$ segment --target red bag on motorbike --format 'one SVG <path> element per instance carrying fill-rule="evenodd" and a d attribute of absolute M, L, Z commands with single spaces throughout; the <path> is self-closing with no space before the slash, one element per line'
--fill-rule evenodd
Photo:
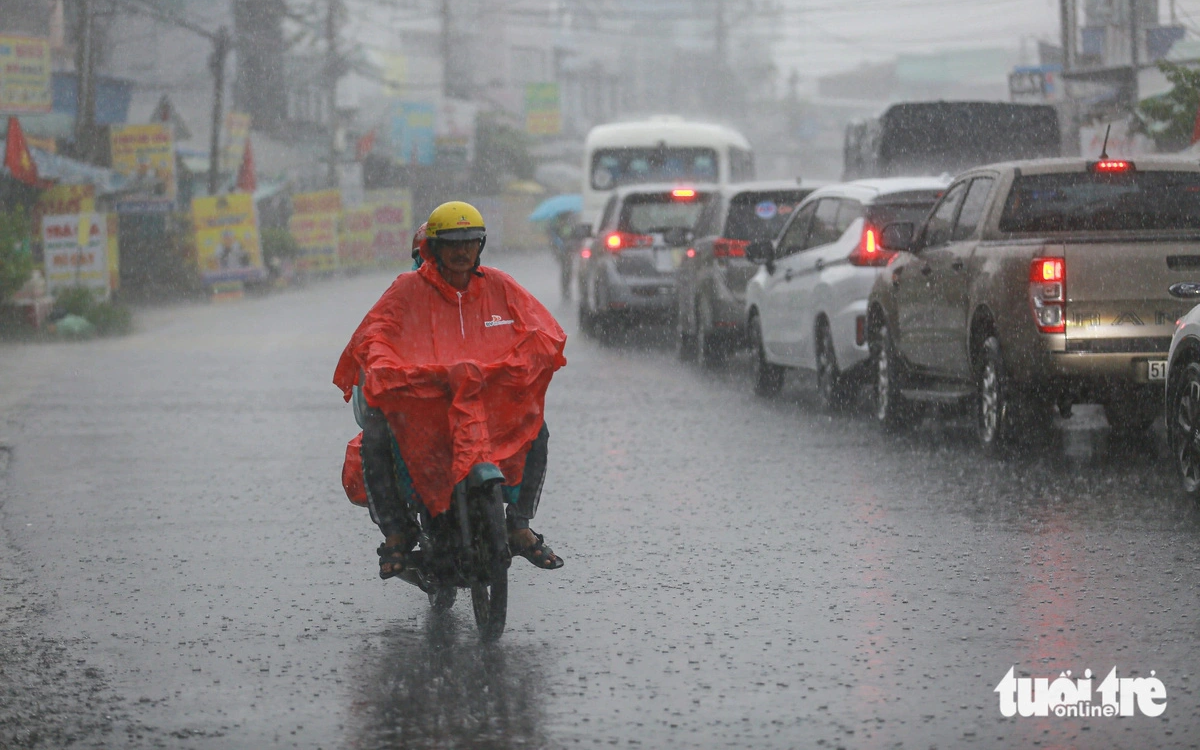
<path fill-rule="evenodd" d="M 347 445 L 342 472 L 342 484 L 350 502 L 356 505 L 366 507 L 368 502 L 363 472 L 363 466 L 361 456 L 362 433 L 360 431 Z"/>
<path fill-rule="evenodd" d="M 349 401 L 354 384 L 360 384 L 368 404 L 385 412 L 417 492 L 433 517 L 448 509 L 453 488 L 477 462 L 498 464 L 509 486 L 521 482 L 525 458 L 542 425 L 545 394 L 553 373 L 566 363 L 563 351 L 567 337 L 547 309 L 508 275 L 493 268 L 481 267 L 465 291 L 459 292 L 442 278 L 430 256 L 417 272 L 401 274 L 361 322 L 339 360 L 333 380 Z"/>

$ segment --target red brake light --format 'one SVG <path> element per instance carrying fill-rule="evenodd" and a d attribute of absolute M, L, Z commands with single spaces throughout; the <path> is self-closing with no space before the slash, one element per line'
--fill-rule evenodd
<path fill-rule="evenodd" d="M 672 191 L 672 197 L 676 199 L 691 199 L 695 198 L 697 194 L 694 189 L 680 188 Z"/>
<path fill-rule="evenodd" d="M 896 254 L 882 248 L 879 243 L 878 231 L 874 227 L 866 226 L 864 230 L 859 245 L 849 256 L 850 264 L 857 266 L 885 266 Z"/>
<path fill-rule="evenodd" d="M 1134 167 L 1133 163 L 1126 160 L 1106 159 L 1094 163 L 1092 167 L 1093 171 L 1099 173 L 1120 173 L 1133 171 Z"/>
<path fill-rule="evenodd" d="M 1041 333 L 1065 333 L 1065 258 L 1036 258 L 1031 262 L 1030 275 L 1030 294 L 1031 308 L 1037 328 Z"/>
<path fill-rule="evenodd" d="M 649 247 L 653 245 L 653 237 L 646 235 L 639 235 L 620 231 L 608 233 L 604 240 L 605 247 L 611 252 L 616 253 L 622 250 L 639 247 Z"/>
<path fill-rule="evenodd" d="M 713 257 L 745 257 L 745 248 L 749 245 L 749 241 L 743 240 L 737 240 L 726 238 L 717 238 L 713 244 Z"/>
<path fill-rule="evenodd" d="M 580 254 L 581 258 L 585 259 L 589 259 L 591 256 L 591 250 L 587 248 L 583 248 Z"/>
<path fill-rule="evenodd" d="M 1045 283 L 1062 282 L 1065 278 L 1065 261 L 1061 258 L 1036 258 L 1031 265 L 1030 279 L 1031 283 Z"/>
<path fill-rule="evenodd" d="M 688 248 L 686 252 L 686 256 L 689 258 L 694 258 L 696 254 L 696 252 L 694 248 Z"/>

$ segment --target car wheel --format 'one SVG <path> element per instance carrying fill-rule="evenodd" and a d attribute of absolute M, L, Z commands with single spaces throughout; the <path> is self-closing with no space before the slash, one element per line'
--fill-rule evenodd
<path fill-rule="evenodd" d="M 725 361 L 728 351 L 724 341 L 718 333 L 713 330 L 711 303 L 703 296 L 696 306 L 696 337 L 699 361 L 703 367 L 710 368 L 720 365 Z"/>
<path fill-rule="evenodd" d="M 1148 430 L 1161 412 L 1158 400 L 1140 394 L 1103 404 L 1104 412 L 1112 432 L 1129 436 L 1140 435 Z"/>
<path fill-rule="evenodd" d="M 846 377 L 841 373 L 837 360 L 835 346 L 830 327 L 827 321 L 822 321 L 817 332 L 815 358 L 818 382 L 818 393 L 823 408 L 831 412 L 842 411 L 850 405 L 853 393 L 851 385 Z"/>
<path fill-rule="evenodd" d="M 915 409 L 901 394 L 901 381 L 895 347 L 888 326 L 885 324 L 880 326 L 874 342 L 875 384 L 874 392 L 876 421 L 888 432 L 900 432 L 911 428 L 915 423 L 918 415 Z"/>
<path fill-rule="evenodd" d="M 749 333 L 753 350 L 752 359 L 754 367 L 753 375 L 754 393 L 761 397 L 775 397 L 782 388 L 785 372 L 784 367 L 767 362 L 760 321 L 758 315 L 753 315 L 749 323 Z"/>
<path fill-rule="evenodd" d="M 1200 495 L 1200 363 L 1192 362 L 1187 365 L 1177 385 L 1172 386 L 1167 405 L 1167 434 L 1169 446 L 1181 476 L 1185 492 L 1193 496 Z"/>
<path fill-rule="evenodd" d="M 581 288 L 578 310 L 579 326 L 580 331 L 584 336 L 591 337 L 595 336 L 596 328 L 595 314 L 591 309 L 589 302 L 589 296 L 583 288 Z"/>
<path fill-rule="evenodd" d="M 694 328 L 687 322 L 686 317 L 682 312 L 682 305 L 676 313 L 676 347 L 678 359 L 683 362 L 695 362 L 697 357 L 697 341 Z"/>
<path fill-rule="evenodd" d="M 1023 410 L 1009 382 L 1003 361 L 1001 346 L 997 337 L 990 336 L 982 343 L 977 383 L 976 416 L 978 440 L 985 453 L 989 455 L 996 455 L 1013 442 L 1016 436 L 1016 426 Z"/>

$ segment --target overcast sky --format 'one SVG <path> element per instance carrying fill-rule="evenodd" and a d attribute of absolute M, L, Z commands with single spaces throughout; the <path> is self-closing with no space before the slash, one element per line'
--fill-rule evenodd
<path fill-rule="evenodd" d="M 885 60 L 906 52 L 929 52 L 950 47 L 989 46 L 1018 47 L 1024 37 L 1033 53 L 1038 39 L 1059 42 L 1059 0 L 777 0 L 784 7 L 788 41 L 778 47 L 779 65 L 785 75 L 794 67 L 803 76 L 819 75 L 855 67 L 863 62 Z M 1179 22 L 1189 27 L 1194 37 L 1200 30 L 1200 0 L 1176 0 Z M 1160 0 L 1162 23 L 1168 23 L 1170 0 Z"/>

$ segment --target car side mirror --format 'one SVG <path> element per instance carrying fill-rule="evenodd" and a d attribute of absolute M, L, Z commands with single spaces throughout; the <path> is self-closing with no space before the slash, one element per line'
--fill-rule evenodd
<path fill-rule="evenodd" d="M 768 265 L 772 264 L 775 258 L 775 253 L 774 244 L 769 240 L 757 240 L 750 243 L 745 250 L 745 257 L 751 262 L 760 265 Z"/>
<path fill-rule="evenodd" d="M 582 240 L 590 238 L 593 236 L 592 227 L 590 224 L 577 224 L 572 228 L 571 235 L 571 239 L 576 240 Z"/>
<path fill-rule="evenodd" d="M 883 250 L 895 252 L 905 251 L 910 252 L 915 249 L 915 225 L 911 222 L 896 222 L 885 226 L 880 233 L 880 244 Z"/>

